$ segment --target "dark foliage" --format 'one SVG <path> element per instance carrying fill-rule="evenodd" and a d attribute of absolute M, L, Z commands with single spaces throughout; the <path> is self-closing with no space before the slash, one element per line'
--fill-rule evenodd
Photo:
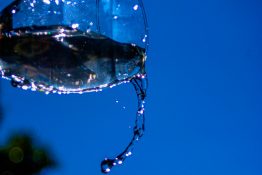
<path fill-rule="evenodd" d="M 16 135 L 16 136 L 11 137 L 8 144 L 4 147 L 0 149 L 0 174 L 3 175 L 35 175 L 45 168 L 54 166 L 55 164 L 53 160 L 51 160 L 46 150 L 45 150 L 41 148 L 35 148 L 32 143 L 32 139 L 29 136 L 25 135 L 19 135 L 21 136 Z"/>

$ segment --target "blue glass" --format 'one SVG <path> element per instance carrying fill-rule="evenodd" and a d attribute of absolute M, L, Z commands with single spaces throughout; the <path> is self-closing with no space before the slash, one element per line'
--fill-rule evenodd
<path fill-rule="evenodd" d="M 147 27 L 143 6 L 140 0 L 133 0 L 129 1 L 123 0 L 16 0 L 10 5 L 6 9 L 13 19 L 13 28 L 33 26 L 63 25 L 70 26 L 76 24 L 78 29 L 84 31 L 90 30 L 101 34 L 120 42 L 131 43 L 137 44 L 141 47 L 146 47 Z"/>

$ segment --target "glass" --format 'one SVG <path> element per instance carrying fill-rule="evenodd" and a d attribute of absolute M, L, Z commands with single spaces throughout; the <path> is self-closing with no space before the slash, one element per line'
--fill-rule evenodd
<path fill-rule="evenodd" d="M 87 91 L 93 91 L 119 83 L 128 80 L 135 75 L 140 73 L 144 73 L 145 51 L 147 44 L 147 33 L 146 22 L 143 7 L 141 2 L 137 0 L 128 1 L 124 0 L 34 0 L 17 0 L 10 4 L 1 12 L 0 23 L 0 69 L 3 76 L 12 80 L 12 85 L 28 89 L 39 90 L 47 92 L 72 93 L 81 93 Z"/>
<path fill-rule="evenodd" d="M 0 14 L 0 72 L 2 77 L 11 81 L 12 86 L 35 91 L 41 91 L 47 93 L 56 93 L 63 94 L 99 91 L 106 87 L 112 87 L 119 84 L 129 82 L 133 84 L 137 94 L 138 100 L 138 107 L 133 137 L 125 150 L 113 159 L 105 159 L 101 164 L 101 169 L 103 173 L 109 173 L 112 167 L 123 162 L 131 154 L 135 142 L 143 135 L 144 129 L 144 107 L 147 82 L 145 69 L 146 53 L 148 42 L 148 31 L 146 17 L 141 0 L 15 0 L 4 8 Z"/>

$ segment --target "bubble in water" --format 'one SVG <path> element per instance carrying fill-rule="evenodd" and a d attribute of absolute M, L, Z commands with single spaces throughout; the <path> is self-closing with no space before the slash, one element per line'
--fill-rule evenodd
<path fill-rule="evenodd" d="M 135 142 L 141 138 L 144 132 L 144 106 L 146 94 L 146 86 L 147 82 L 145 68 L 147 41 L 147 24 L 143 6 L 141 0 L 128 1 L 124 0 L 58 0 L 53 1 L 45 0 L 15 0 L 1 11 L 0 16 L 0 75 L 5 79 L 11 80 L 11 85 L 25 90 L 40 91 L 46 94 L 53 93 L 63 94 L 91 92 L 97 92 L 107 87 L 113 87 L 122 83 L 131 82 L 136 90 L 138 101 L 138 108 L 133 138 L 125 150 L 113 159 L 105 159 L 101 164 L 101 168 L 102 172 L 106 173 L 110 172 L 112 167 L 117 165 L 121 165 L 126 158 L 131 155 Z"/>

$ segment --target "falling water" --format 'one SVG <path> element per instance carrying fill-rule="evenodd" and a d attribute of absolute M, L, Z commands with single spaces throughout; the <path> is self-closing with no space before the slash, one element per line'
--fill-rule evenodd
<path fill-rule="evenodd" d="M 120 43 L 100 34 L 92 32 L 87 33 L 65 26 L 55 26 L 41 26 L 25 27 L 6 32 L 0 32 L 0 72 L 2 77 L 11 80 L 11 85 L 25 90 L 30 89 L 34 91 L 41 91 L 47 93 L 57 93 L 61 94 L 80 93 L 95 91 L 100 91 L 106 87 L 112 87 L 124 83 L 132 83 L 136 92 L 138 101 L 138 109 L 136 113 L 136 119 L 132 138 L 126 149 L 114 158 L 110 159 L 106 157 L 101 163 L 101 171 L 108 174 L 114 166 L 122 164 L 126 158 L 131 155 L 136 143 L 144 134 L 144 121 L 145 101 L 147 85 L 147 79 L 144 68 L 146 57 L 144 49 L 131 43 Z"/>
<path fill-rule="evenodd" d="M 133 136 L 130 142 L 123 152 L 122 151 L 119 155 L 112 159 L 106 158 L 101 162 L 101 171 L 104 173 L 109 173 L 113 167 L 117 165 L 121 165 L 127 157 L 129 157 L 132 153 L 135 145 L 138 140 L 143 136 L 145 128 L 145 113 L 144 115 L 145 109 L 145 101 L 147 85 L 147 79 L 146 75 L 141 75 L 132 79 L 131 82 L 136 92 L 138 101 L 138 108 L 136 114 L 136 118 L 135 125 L 133 129 Z"/>

